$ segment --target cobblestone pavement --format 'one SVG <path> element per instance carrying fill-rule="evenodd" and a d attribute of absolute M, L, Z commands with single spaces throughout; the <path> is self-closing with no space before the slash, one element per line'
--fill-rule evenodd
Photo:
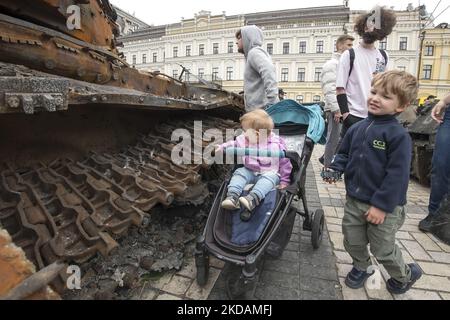
<path fill-rule="evenodd" d="M 318 160 L 324 150 L 323 146 L 316 146 L 307 175 L 307 196 L 310 211 L 323 207 L 326 217 L 326 230 L 321 248 L 314 250 L 311 245 L 310 233 L 302 230 L 302 219 L 297 217 L 292 237 L 282 257 L 277 260 L 264 260 L 253 298 L 257 300 L 365 300 L 369 299 L 388 300 L 420 300 L 424 299 L 441 300 L 450 300 L 450 247 L 444 244 L 431 235 L 418 231 L 418 223 L 427 213 L 429 189 L 421 186 L 415 182 L 411 182 L 408 195 L 407 218 L 404 225 L 397 234 L 398 243 L 403 253 L 406 263 L 417 262 L 425 273 L 409 292 L 403 295 L 393 296 L 385 288 L 385 282 L 389 277 L 383 267 L 379 266 L 383 279 L 379 290 L 374 290 L 367 287 L 356 290 L 348 289 L 343 282 L 346 274 L 351 268 L 351 258 L 344 250 L 341 226 L 345 196 L 345 188 L 342 182 L 330 186 L 322 182 L 319 175 L 321 166 Z M 184 267 L 177 273 L 170 273 L 155 281 L 149 281 L 138 297 L 142 299 L 173 300 L 226 300 L 225 277 L 229 269 L 222 261 L 212 258 L 209 280 L 206 286 L 201 289 L 196 283 L 193 257 L 186 259 Z"/>

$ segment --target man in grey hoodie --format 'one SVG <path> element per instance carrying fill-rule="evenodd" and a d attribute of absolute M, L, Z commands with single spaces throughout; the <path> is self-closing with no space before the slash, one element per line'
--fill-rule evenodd
<path fill-rule="evenodd" d="M 279 102 L 278 94 L 278 90 L 276 78 L 276 71 L 270 56 L 262 47 L 264 38 L 262 30 L 254 25 L 242 27 L 236 34 L 238 51 L 246 56 L 246 64 L 244 74 L 244 94 L 246 111 L 249 112 L 259 108 L 264 108 Z"/>

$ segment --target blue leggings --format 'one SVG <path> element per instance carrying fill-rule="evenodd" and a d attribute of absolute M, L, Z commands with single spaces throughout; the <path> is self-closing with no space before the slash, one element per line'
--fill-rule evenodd
<path fill-rule="evenodd" d="M 233 194 L 240 196 L 244 188 L 248 184 L 256 183 L 251 192 L 256 194 L 260 201 L 264 199 L 267 194 L 277 186 L 280 182 L 280 177 L 276 173 L 272 172 L 265 173 L 260 175 L 255 174 L 254 172 L 244 167 L 242 167 L 235 171 L 228 187 L 228 195 Z"/>

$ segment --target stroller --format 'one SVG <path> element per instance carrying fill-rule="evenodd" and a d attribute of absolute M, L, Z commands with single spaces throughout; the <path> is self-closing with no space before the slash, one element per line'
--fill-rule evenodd
<path fill-rule="evenodd" d="M 245 223 L 245 212 L 231 212 L 221 208 L 221 203 L 226 198 L 227 188 L 232 176 L 226 179 L 221 186 L 214 201 L 208 217 L 204 231 L 197 241 L 194 255 L 197 272 L 197 282 L 201 287 L 207 283 L 209 271 L 209 255 L 213 256 L 232 265 L 238 272 L 233 276 L 229 276 L 227 280 L 227 293 L 230 299 L 245 298 L 246 293 L 254 289 L 256 282 L 259 265 L 266 253 L 270 258 L 279 258 L 282 254 L 290 239 L 297 214 L 304 218 L 303 229 L 311 232 L 311 241 L 314 249 L 318 249 L 321 243 L 324 225 L 324 210 L 309 212 L 305 192 L 306 169 L 310 160 L 315 143 L 310 137 L 311 114 L 314 114 L 319 125 L 316 129 L 316 142 L 324 142 L 323 136 L 324 124 L 320 107 L 316 104 L 308 106 L 298 104 L 292 100 L 284 100 L 266 110 L 273 119 L 281 137 L 285 140 L 287 147 L 286 152 L 262 154 L 263 150 L 241 149 L 225 150 L 233 153 L 235 157 L 257 152 L 260 156 L 277 157 L 285 157 L 289 159 L 293 167 L 291 174 L 291 185 L 285 190 L 274 190 L 275 196 L 270 209 L 264 208 L 263 219 L 260 214 L 258 223 L 262 223 L 259 231 L 260 235 L 250 243 L 236 244 L 235 237 L 236 222 L 242 227 Z M 301 200 L 304 210 L 298 210 L 293 204 L 294 200 Z M 257 214 L 253 211 L 251 219 L 258 219 Z M 264 205 L 264 200 L 259 207 Z"/>

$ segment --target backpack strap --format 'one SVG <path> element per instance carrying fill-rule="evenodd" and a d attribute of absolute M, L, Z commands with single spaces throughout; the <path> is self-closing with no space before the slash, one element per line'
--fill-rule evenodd
<path fill-rule="evenodd" d="M 349 78 L 351 74 L 353 69 L 355 58 L 355 52 L 353 48 L 351 48 L 349 49 L 350 59 L 350 63 L 349 76 Z"/>
<path fill-rule="evenodd" d="M 382 49 L 379 49 L 379 50 L 383 57 L 385 61 L 385 67 L 387 68 L 388 61 L 388 57 L 386 51 Z"/>

